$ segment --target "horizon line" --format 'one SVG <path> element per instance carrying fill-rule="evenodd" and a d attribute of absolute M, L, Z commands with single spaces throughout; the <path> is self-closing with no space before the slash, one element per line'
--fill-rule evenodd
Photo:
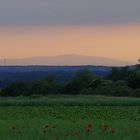
<path fill-rule="evenodd" d="M 76 56 L 91 57 L 95 57 L 109 59 L 121 61 L 129 63 L 136 63 L 131 61 L 130 61 L 117 58 L 110 57 L 100 56 L 93 55 L 79 54 L 69 53 L 71 54 L 65 54 L 51 55 L 41 55 L 43 56 L 40 55 L 36 56 L 38 55 L 33 56 L 21 57 L 4 57 L 2 58 L 1 56 L 0 60 L 5 60 L 3 59 L 7 60 L 11 59 L 9 60 L 13 59 L 11 60 L 16 59 L 25 59 L 38 58 L 53 57 L 69 56 Z M 138 57 L 137 61 L 139 59 Z"/>

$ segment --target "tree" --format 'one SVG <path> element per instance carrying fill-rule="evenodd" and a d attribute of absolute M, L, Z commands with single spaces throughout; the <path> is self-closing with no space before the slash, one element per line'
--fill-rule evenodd
<path fill-rule="evenodd" d="M 136 88 L 140 88 L 140 71 L 135 71 L 129 75 L 128 84 L 129 86 L 135 89 Z"/>
<path fill-rule="evenodd" d="M 92 87 L 94 83 L 97 78 L 97 77 L 92 74 L 89 70 L 81 70 L 77 72 L 74 77 L 73 80 L 66 85 L 63 90 L 64 93 L 69 94 L 69 93 L 72 94 L 77 94 L 79 93 L 80 95 L 80 91 L 82 91 L 84 89 Z"/>
<path fill-rule="evenodd" d="M 140 59 L 138 59 L 139 65 L 140 63 Z"/>
<path fill-rule="evenodd" d="M 101 82 L 103 83 L 99 85 L 95 90 L 95 94 L 100 95 L 115 96 L 132 96 L 132 92 L 133 93 L 131 88 L 127 86 L 126 82 L 124 81 L 120 81 L 114 82 L 110 80 L 104 80 L 104 82 Z"/>
<path fill-rule="evenodd" d="M 130 71 L 128 66 L 124 66 L 126 67 L 116 67 L 112 68 L 112 70 L 107 77 L 109 79 L 114 81 L 123 80 L 127 80 L 129 75 L 131 72 L 132 71 Z"/>
<path fill-rule="evenodd" d="M 100 85 L 99 84 L 95 90 L 95 94 L 100 95 L 113 95 L 114 91 L 113 92 L 114 88 L 114 82 L 111 80 L 106 80 L 102 81 L 102 83 Z"/>
<path fill-rule="evenodd" d="M 140 97 L 140 88 L 136 89 L 135 89 L 133 93 L 133 96 L 138 97 Z"/>
<path fill-rule="evenodd" d="M 140 70 L 140 59 L 138 59 L 137 69 Z"/>
<path fill-rule="evenodd" d="M 56 82 L 56 78 L 54 74 L 48 74 L 46 78 L 43 80 L 46 81 L 49 83 L 55 83 Z"/>
<path fill-rule="evenodd" d="M 19 96 L 23 95 L 23 96 L 28 93 L 28 92 L 30 88 L 30 87 L 27 83 L 23 83 L 19 82 L 21 83 L 14 83 L 3 89 L 2 88 L 1 95 L 2 96 L 13 96 L 11 97 L 15 96 Z"/>

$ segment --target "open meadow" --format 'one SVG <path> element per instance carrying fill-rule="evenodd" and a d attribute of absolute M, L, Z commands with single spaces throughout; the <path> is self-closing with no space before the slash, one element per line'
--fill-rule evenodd
<path fill-rule="evenodd" d="M 140 98 L 114 97 L 94 96 L 83 96 L 79 95 L 75 96 L 68 96 L 58 95 L 56 96 L 41 97 L 37 96 L 28 97 L 4 98 L 0 98 L 0 140 L 62 140 L 122 140 L 140 140 Z"/>

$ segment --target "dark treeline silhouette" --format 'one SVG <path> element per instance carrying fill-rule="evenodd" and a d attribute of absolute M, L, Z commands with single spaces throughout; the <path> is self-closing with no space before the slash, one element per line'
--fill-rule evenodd
<path fill-rule="evenodd" d="M 48 75 L 52 74 L 55 75 L 56 81 L 62 83 L 64 83 L 70 81 L 76 71 L 78 71 L 82 69 L 90 69 L 90 71 L 96 75 L 99 75 L 104 76 L 108 74 L 111 71 L 112 67 L 104 66 L 68 66 L 39 66 L 33 65 L 35 66 L 0 66 L 0 88 L 3 88 L 8 86 L 12 84 L 12 83 L 21 82 L 27 82 L 41 80 Z"/>
<path fill-rule="evenodd" d="M 36 81 L 24 82 L 20 82 L 12 84 L 5 88 L 1 89 L 0 94 L 2 96 L 23 96 L 40 95 L 44 95 L 42 96 L 53 94 L 68 94 L 72 95 L 81 94 L 87 95 L 88 94 L 93 95 L 97 95 L 118 96 L 125 96 L 136 97 L 140 97 L 140 66 L 139 64 L 133 67 L 116 67 L 112 68 L 112 71 L 106 76 L 102 77 L 95 75 L 89 70 L 81 70 L 75 73 L 75 74 L 71 80 L 67 82 L 61 83 L 56 80 L 55 75 L 49 74 L 45 79 Z"/>

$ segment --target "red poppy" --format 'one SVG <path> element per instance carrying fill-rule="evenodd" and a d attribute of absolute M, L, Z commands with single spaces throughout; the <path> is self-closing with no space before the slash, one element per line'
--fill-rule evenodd
<path fill-rule="evenodd" d="M 93 125 L 91 124 L 89 124 L 88 123 L 87 128 L 91 128 L 89 129 L 93 128 Z"/>

